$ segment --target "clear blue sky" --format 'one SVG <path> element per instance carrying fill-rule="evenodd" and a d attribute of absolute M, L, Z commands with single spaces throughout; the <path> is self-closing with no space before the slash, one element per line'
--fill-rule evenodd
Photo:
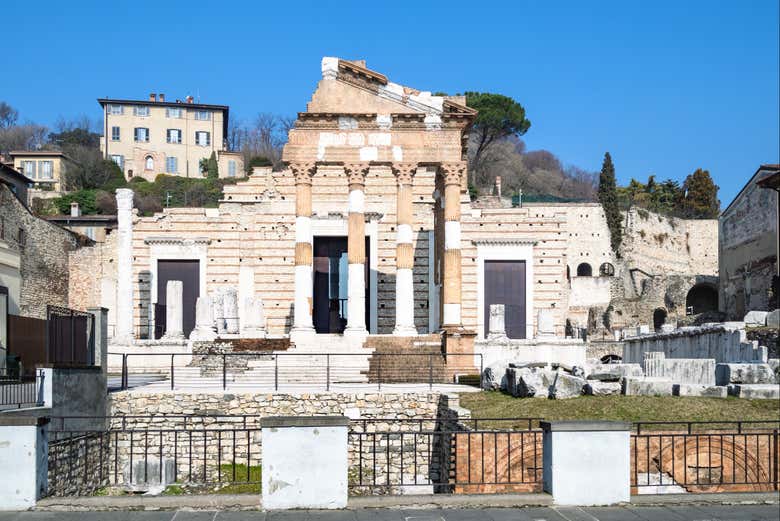
<path fill-rule="evenodd" d="M 149 92 L 164 92 L 171 99 L 193 93 L 205 103 L 230 104 L 232 116 L 250 120 L 258 111 L 292 115 L 304 109 L 320 75 L 320 57 L 367 58 L 369 67 L 388 75 L 394 81 L 424 90 L 454 92 L 477 90 L 504 93 L 522 102 L 533 125 L 525 138 L 529 149 L 545 148 L 555 153 L 566 163 L 598 171 L 604 151 L 612 152 L 620 183 L 652 174 L 681 180 L 697 167 L 708 168 L 719 185 L 724 208 L 760 163 L 780 162 L 778 0 L 707 1 L 675 0 L 467 2 L 291 2 L 35 1 L 3 1 L 4 78 L 0 85 L 0 98 L 18 108 L 22 119 L 52 125 L 59 116 L 100 118 L 98 96 L 145 98 Z"/>

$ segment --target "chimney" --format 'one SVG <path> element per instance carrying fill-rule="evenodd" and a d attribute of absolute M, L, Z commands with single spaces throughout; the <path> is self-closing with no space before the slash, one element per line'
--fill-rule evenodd
<path fill-rule="evenodd" d="M 501 176 L 497 175 L 495 179 L 495 190 L 496 194 L 500 199 L 501 195 Z"/>
<path fill-rule="evenodd" d="M 149 101 L 153 102 L 156 101 L 156 94 L 154 93 L 150 93 L 149 96 Z"/>
<path fill-rule="evenodd" d="M 164 102 L 165 100 L 165 94 L 163 93 L 159 93 L 158 97 L 158 101 L 160 102 Z"/>
<path fill-rule="evenodd" d="M 75 201 L 71 203 L 70 208 L 70 216 L 73 217 L 78 217 L 82 214 L 80 214 L 80 210 L 79 203 Z"/>

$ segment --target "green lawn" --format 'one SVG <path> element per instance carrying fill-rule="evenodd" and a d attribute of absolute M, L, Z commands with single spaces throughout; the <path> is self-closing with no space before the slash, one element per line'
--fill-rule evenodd
<path fill-rule="evenodd" d="M 711 398 L 660 396 L 614 396 L 602 397 L 584 396 L 561 400 L 534 398 L 519 399 L 496 391 L 485 391 L 476 393 L 460 393 L 460 404 L 471 411 L 473 418 L 511 418 L 536 417 L 548 420 L 566 420 L 589 419 L 614 420 L 635 422 L 640 421 L 736 421 L 761 420 L 780 421 L 780 400 L 750 400 L 735 398 Z M 496 422 L 493 426 L 486 422 L 485 426 L 510 428 L 511 424 L 506 422 Z M 519 421 L 517 426 L 528 425 Z"/>

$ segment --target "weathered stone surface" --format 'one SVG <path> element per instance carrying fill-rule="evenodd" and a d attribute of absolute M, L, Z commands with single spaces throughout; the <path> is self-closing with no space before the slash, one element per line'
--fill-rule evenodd
<path fill-rule="evenodd" d="M 715 360 L 703 358 L 667 358 L 664 352 L 649 352 L 644 355 L 643 365 L 645 376 L 652 378 L 665 378 L 677 383 L 686 383 L 702 385 L 715 385 Z"/>
<path fill-rule="evenodd" d="M 239 333 L 238 297 L 236 288 L 227 288 L 224 292 L 223 300 L 225 328 L 227 334 L 235 334 Z"/>
<path fill-rule="evenodd" d="M 773 384 L 735 384 L 729 386 L 729 394 L 740 398 L 753 399 L 780 399 L 780 386 Z"/>
<path fill-rule="evenodd" d="M 609 382 L 617 382 L 623 377 L 643 377 L 644 373 L 640 364 L 595 364 L 590 367 L 590 372 L 587 376 L 587 380 L 597 380 Z"/>
<path fill-rule="evenodd" d="M 507 339 L 505 324 L 505 306 L 502 304 L 491 304 L 489 310 L 489 328 L 487 338 L 490 341 Z"/>
<path fill-rule="evenodd" d="M 619 381 L 611 382 L 593 380 L 587 382 L 583 388 L 583 393 L 587 395 L 596 396 L 602 396 L 617 395 L 621 394 L 622 386 Z"/>
<path fill-rule="evenodd" d="M 717 364 L 715 373 L 717 385 L 742 384 L 774 384 L 776 381 L 774 372 L 769 364 L 752 364 L 743 363 L 739 364 Z"/>
<path fill-rule="evenodd" d="M 551 370 L 531 367 L 515 368 L 511 367 L 507 369 L 507 390 L 512 396 L 526 398 L 526 397 L 547 398 L 557 373 Z"/>
<path fill-rule="evenodd" d="M 623 379 L 622 384 L 623 390 L 623 394 L 627 395 L 650 396 L 672 396 L 674 384 L 670 380 L 658 378 L 636 378 L 628 377 Z"/>
<path fill-rule="evenodd" d="M 674 384 L 673 393 L 676 396 L 687 396 L 710 397 L 726 398 L 728 394 L 728 387 L 724 386 L 713 386 L 694 384 Z"/>
<path fill-rule="evenodd" d="M 768 365 L 772 368 L 775 378 L 776 383 L 780 383 L 780 359 L 776 358 L 772 358 L 768 360 Z"/>
<path fill-rule="evenodd" d="M 490 365 L 483 370 L 481 385 L 482 389 L 489 390 L 499 390 L 503 391 L 507 389 L 507 369 L 509 365 L 509 361 L 501 361 Z"/>
<path fill-rule="evenodd" d="M 550 391 L 550 397 L 556 399 L 561 399 L 572 398 L 583 394 L 583 388 L 587 383 L 586 379 L 567 374 L 560 371 L 556 376 Z"/>
<path fill-rule="evenodd" d="M 767 314 L 766 319 L 766 326 L 774 328 L 780 328 L 780 309 L 775 309 L 775 310 Z"/>
<path fill-rule="evenodd" d="M 745 316 L 743 320 L 747 326 L 762 326 L 766 325 L 768 312 L 764 311 L 749 311 Z"/>
<path fill-rule="evenodd" d="M 554 310 L 550 309 L 540 309 L 537 318 L 537 338 L 551 337 L 555 336 L 555 325 L 554 321 L 555 319 Z"/>
<path fill-rule="evenodd" d="M 208 295 L 204 297 L 198 297 L 196 301 L 196 325 L 190 335 L 190 340 L 197 341 L 211 341 L 216 338 L 211 299 Z"/>

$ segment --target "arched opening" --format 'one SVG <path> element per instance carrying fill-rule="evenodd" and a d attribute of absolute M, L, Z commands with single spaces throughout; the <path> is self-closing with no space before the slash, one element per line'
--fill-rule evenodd
<path fill-rule="evenodd" d="M 615 272 L 615 270 L 614 266 L 610 263 L 602 263 L 599 269 L 600 276 L 606 277 L 610 277 L 614 276 Z"/>
<path fill-rule="evenodd" d="M 587 263 L 582 263 L 578 265 L 577 270 L 577 276 L 580 277 L 588 277 L 592 276 L 592 267 Z"/>
<path fill-rule="evenodd" d="M 146 156 L 145 161 L 145 170 L 154 170 L 154 161 L 152 156 Z"/>
<path fill-rule="evenodd" d="M 661 327 L 666 323 L 667 317 L 668 315 L 666 310 L 662 308 L 657 308 L 653 313 L 653 323 L 655 331 L 660 331 Z"/>
<path fill-rule="evenodd" d="M 686 297 L 686 313 L 690 315 L 703 313 L 713 311 L 717 311 L 718 307 L 718 293 L 716 289 L 707 284 L 697 284 L 689 291 Z"/>

